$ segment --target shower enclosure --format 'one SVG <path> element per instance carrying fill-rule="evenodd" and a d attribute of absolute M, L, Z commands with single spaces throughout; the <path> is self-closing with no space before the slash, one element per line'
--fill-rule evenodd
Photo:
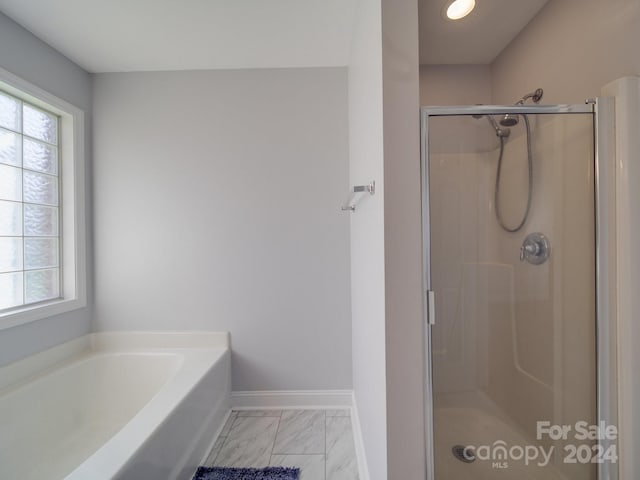
<path fill-rule="evenodd" d="M 612 105 L 604 98 L 581 105 L 524 106 L 524 100 L 513 106 L 422 107 L 422 151 L 426 348 L 426 424 L 429 480 L 531 479 L 536 480 L 615 480 L 616 476 L 615 407 L 611 369 L 611 326 L 609 320 L 607 261 L 605 252 L 609 238 L 602 218 L 607 207 L 608 184 L 602 139 L 603 122 Z"/>

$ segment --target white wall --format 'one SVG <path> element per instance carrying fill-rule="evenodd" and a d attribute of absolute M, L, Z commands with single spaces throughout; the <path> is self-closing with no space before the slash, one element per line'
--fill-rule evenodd
<path fill-rule="evenodd" d="M 65 57 L 4 15 L 0 12 L 0 67 L 68 102 L 85 111 L 86 199 L 86 212 L 88 267 L 88 307 L 75 311 L 4 330 L 0 330 L 0 366 L 23 357 L 67 341 L 87 333 L 90 329 L 90 313 L 92 300 L 91 277 L 91 217 L 90 213 L 91 195 L 90 127 L 91 111 L 91 80 L 89 74 Z"/>
<path fill-rule="evenodd" d="M 184 329 L 227 330 L 233 335 L 233 387 L 235 391 L 256 390 L 337 389 L 352 388 L 349 267 L 349 216 L 339 208 L 348 191 L 347 77 L 345 68 L 167 72 L 96 75 L 94 84 L 95 138 L 96 296 L 95 329 L 163 330 Z"/>
<path fill-rule="evenodd" d="M 636 0 L 551 0 L 515 39 L 501 52 L 492 65 L 494 103 L 513 103 L 526 93 L 540 87 L 544 89 L 543 103 L 582 103 L 587 98 L 598 96 L 602 87 L 614 79 L 640 72 L 640 57 L 637 50 L 640 43 L 640 3 Z"/>
<path fill-rule="evenodd" d="M 360 421 L 368 471 L 372 480 L 387 479 L 386 372 L 385 337 L 384 199 L 384 176 L 382 76 L 381 0 L 360 0 L 356 14 L 356 22 L 349 69 L 349 121 L 350 181 L 353 186 L 376 180 L 376 196 L 364 198 L 351 217 L 351 285 L 353 352 L 353 381 L 354 393 Z"/>
<path fill-rule="evenodd" d="M 418 102 L 419 98 L 417 2 L 413 0 L 399 1 L 361 0 L 358 6 L 349 72 L 350 177 L 353 184 L 360 184 L 375 180 L 377 189 L 375 197 L 365 198 L 351 218 L 352 315 L 354 392 L 366 455 L 366 469 L 371 479 L 424 478 L 425 463 L 423 390 L 424 386 L 422 312 L 419 127 Z"/>
<path fill-rule="evenodd" d="M 638 322 L 640 311 L 640 299 L 637 294 L 640 283 L 640 256 L 636 248 L 640 241 L 640 223 L 637 209 L 640 202 L 640 166 L 638 162 L 638 153 L 640 149 L 640 78 L 634 76 L 617 80 L 605 86 L 603 94 L 615 97 L 616 107 L 615 115 L 616 181 L 615 190 L 616 226 L 617 314 L 617 353 L 619 368 L 617 381 L 619 398 L 618 406 L 619 428 L 620 480 L 630 480 L 637 477 L 637 473 L 640 469 L 640 460 L 637 454 L 640 443 L 640 420 L 638 416 L 638 405 L 640 401 L 640 377 L 638 347 L 640 340 L 640 326 Z"/>

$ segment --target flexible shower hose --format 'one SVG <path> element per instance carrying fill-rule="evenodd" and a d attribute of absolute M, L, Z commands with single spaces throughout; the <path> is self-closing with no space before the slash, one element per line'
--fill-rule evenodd
<path fill-rule="evenodd" d="M 504 149 L 504 137 L 499 137 L 500 141 L 500 150 L 497 168 L 494 195 L 495 210 L 496 218 L 500 226 L 506 231 L 512 233 L 517 232 L 523 227 L 527 220 L 531 206 L 533 183 L 533 167 L 531 143 L 531 137 L 530 124 L 527 115 L 523 114 L 522 116 L 525 122 L 528 164 L 528 193 L 526 209 L 523 217 L 521 221 L 516 227 L 512 228 L 505 225 L 500 212 L 499 193 L 500 181 Z"/>

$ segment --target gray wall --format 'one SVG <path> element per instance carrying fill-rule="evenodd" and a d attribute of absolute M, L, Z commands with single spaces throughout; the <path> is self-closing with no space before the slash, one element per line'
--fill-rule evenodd
<path fill-rule="evenodd" d="M 85 114 L 86 195 L 87 203 L 86 207 L 88 284 L 87 288 L 89 307 L 0 331 L 0 365 L 2 365 L 88 333 L 90 329 L 90 314 L 92 298 L 91 279 L 91 200 L 90 122 L 91 116 L 91 80 L 89 74 L 65 57 L 4 15 L 0 13 L 0 67 L 68 102 L 83 110 Z"/>
<path fill-rule="evenodd" d="M 494 101 L 501 103 L 512 102 L 526 92 L 538 87 L 545 88 L 543 103 L 581 103 L 587 98 L 601 95 L 602 87 L 616 79 L 640 74 L 640 2 L 636 0 L 551 0 L 540 13 L 497 58 L 492 65 L 492 72 Z M 637 419 L 637 398 L 640 382 L 638 372 L 638 341 L 637 316 L 632 315 L 630 296 L 638 295 L 637 272 L 632 268 L 628 271 L 621 270 L 619 280 L 623 279 L 618 291 L 619 365 L 619 429 L 620 478 L 624 480 L 637 478 L 638 466 L 637 448 L 640 437 L 640 423 Z M 626 172 L 617 179 L 618 197 L 618 247 L 623 249 L 617 253 L 625 266 L 639 264 L 632 248 L 629 256 L 624 247 L 633 244 L 638 213 L 631 211 L 631 219 L 627 222 L 629 193 L 637 191 L 637 136 L 637 111 L 633 111 L 634 102 L 627 103 L 617 103 L 616 135 L 619 147 L 628 141 L 617 160 L 619 172 Z M 615 86 L 609 86 L 609 94 L 616 91 Z M 638 98 L 637 89 L 631 98 Z"/>
<path fill-rule="evenodd" d="M 613 80 L 621 77 L 640 73 L 640 56 L 637 49 L 640 44 L 640 2 L 636 0 L 551 0 L 540 12 L 494 61 L 491 67 L 493 83 L 493 101 L 498 104 L 514 102 L 524 94 L 539 87 L 544 89 L 543 103 L 582 103 L 587 98 L 600 95 L 603 86 Z"/>
<path fill-rule="evenodd" d="M 602 87 L 615 79 L 640 73 L 640 56 L 637 51 L 640 40 L 640 3 L 636 0 L 551 0 L 508 46 L 498 56 L 491 65 L 421 66 L 421 105 L 427 105 L 491 103 L 496 104 L 512 104 L 525 94 L 539 87 L 544 89 L 543 104 L 583 103 L 586 98 L 600 96 Z"/>
<path fill-rule="evenodd" d="M 348 389 L 352 387 L 349 267 L 349 216 L 338 208 L 348 193 L 347 77 L 345 68 L 317 68 L 102 74 L 94 76 L 96 309 L 95 330 L 228 330 L 232 334 L 234 390 Z"/>
<path fill-rule="evenodd" d="M 420 67 L 420 106 L 427 106 L 491 104 L 492 100 L 490 65 L 426 65 Z"/>
<path fill-rule="evenodd" d="M 386 346 L 387 470 L 389 479 L 422 479 L 426 477 L 424 419 L 424 353 L 421 205 L 419 104 L 418 0 L 382 0 L 383 103 L 384 119 L 384 169 L 385 191 L 384 214 Z"/>

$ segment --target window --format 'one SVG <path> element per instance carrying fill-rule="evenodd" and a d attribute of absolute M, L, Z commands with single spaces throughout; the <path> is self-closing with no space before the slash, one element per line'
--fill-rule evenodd
<path fill-rule="evenodd" d="M 0 309 L 6 309 L 60 298 L 60 279 L 59 248 L 61 243 L 59 234 L 58 117 L 50 112 L 42 110 L 0 91 Z"/>
<path fill-rule="evenodd" d="M 0 69 L 0 329 L 85 306 L 84 240 L 83 117 L 82 111 Z"/>

